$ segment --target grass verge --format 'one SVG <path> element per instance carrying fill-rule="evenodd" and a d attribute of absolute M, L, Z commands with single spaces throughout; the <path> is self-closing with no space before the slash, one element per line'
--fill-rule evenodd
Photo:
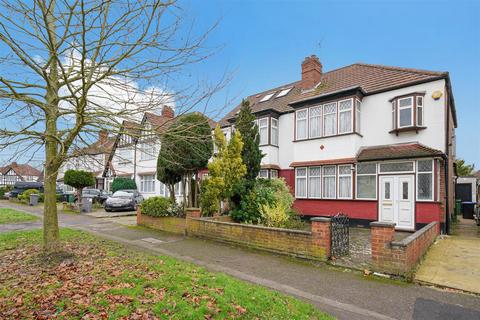
<path fill-rule="evenodd" d="M 7 224 L 24 222 L 33 221 L 38 219 L 36 216 L 20 211 L 14 209 L 4 208 L 0 208 L 0 224 Z"/>
<path fill-rule="evenodd" d="M 259 286 L 240 281 L 224 274 L 208 272 L 203 268 L 168 257 L 141 253 L 112 242 L 98 238 L 83 232 L 69 229 L 61 229 L 63 252 L 53 256 L 40 254 L 42 234 L 39 230 L 0 234 L 0 319 L 54 318 L 69 319 L 89 318 L 114 319 L 126 318 L 133 319 L 333 319 L 309 304 Z"/>

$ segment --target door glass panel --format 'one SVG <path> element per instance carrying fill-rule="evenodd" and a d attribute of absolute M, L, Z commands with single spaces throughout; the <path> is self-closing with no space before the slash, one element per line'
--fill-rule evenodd
<path fill-rule="evenodd" d="M 403 182 L 402 185 L 402 199 L 404 200 L 408 200 L 409 198 L 409 189 L 408 191 L 409 187 L 409 183 L 407 182 Z"/>
<path fill-rule="evenodd" d="M 384 199 L 391 199 L 390 196 L 390 182 L 385 182 L 384 185 Z"/>

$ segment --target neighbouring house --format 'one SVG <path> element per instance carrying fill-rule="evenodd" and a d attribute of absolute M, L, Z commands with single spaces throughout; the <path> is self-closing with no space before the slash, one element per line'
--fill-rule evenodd
<path fill-rule="evenodd" d="M 94 187 L 101 190 L 109 190 L 108 188 L 111 181 L 103 176 L 104 168 L 105 168 L 115 141 L 115 137 L 109 137 L 107 130 L 100 130 L 98 134 L 98 140 L 84 148 L 75 149 L 72 153 L 72 156 L 68 158 L 59 171 L 57 181 L 59 187 L 65 191 L 73 191 L 72 187 L 64 184 L 63 181 L 64 174 L 68 169 L 81 170 L 92 172 L 95 176 L 95 183 Z"/>
<path fill-rule="evenodd" d="M 0 186 L 14 185 L 17 181 L 31 182 L 35 182 L 40 180 L 44 177 L 41 171 L 27 164 L 18 164 L 17 162 L 13 162 L 6 166 L 0 168 Z"/>
<path fill-rule="evenodd" d="M 175 116 L 173 109 L 168 106 L 164 106 L 160 115 L 149 112 L 145 113 L 140 123 L 125 121 L 123 126 L 116 138 L 104 171 L 103 176 L 111 180 L 115 177 L 126 177 L 135 180 L 139 192 L 146 198 L 154 196 L 169 196 L 169 190 L 164 184 L 157 180 L 156 174 L 157 168 L 157 160 L 161 145 L 160 136 L 173 123 Z M 175 186 L 175 194 L 178 199 L 183 194 L 183 184 L 178 182 Z M 213 129 L 216 124 L 213 120 L 208 120 Z"/>
<path fill-rule="evenodd" d="M 460 199 L 463 202 L 475 202 L 475 204 L 479 200 L 477 196 L 478 195 L 479 179 L 475 175 L 471 175 L 473 176 L 458 177 L 456 181 L 456 199 Z"/>
<path fill-rule="evenodd" d="M 448 72 L 437 72 L 359 63 L 324 72 L 322 64 L 316 56 L 306 57 L 301 66 L 301 80 L 254 94 L 245 98 L 250 102 L 259 130 L 261 150 L 265 154 L 259 176 L 266 178 L 284 177 L 296 198 L 294 206 L 303 216 L 330 216 L 342 212 L 358 223 L 366 224 L 372 221 L 394 222 L 399 230 L 415 230 L 433 221 L 439 221 L 446 232 L 453 208 L 455 187 L 453 167 L 455 156 L 455 130 L 457 122 L 454 100 Z M 228 139 L 234 129 L 236 116 L 240 108 L 239 104 L 221 120 L 220 124 Z"/>

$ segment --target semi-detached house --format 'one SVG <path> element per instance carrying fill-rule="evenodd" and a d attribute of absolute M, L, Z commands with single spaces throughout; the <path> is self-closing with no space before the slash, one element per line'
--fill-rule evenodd
<path fill-rule="evenodd" d="M 448 214 L 452 212 L 454 195 L 453 164 L 455 153 L 455 130 L 457 123 L 454 101 L 448 73 L 358 63 L 323 73 L 321 61 L 314 55 L 305 59 L 301 66 L 301 80 L 249 96 L 248 100 L 257 119 L 261 148 L 264 154 L 260 176 L 267 178 L 283 177 L 295 195 L 295 207 L 302 216 L 330 216 L 342 212 L 355 221 L 366 224 L 371 221 L 395 222 L 398 229 L 414 230 L 432 221 L 440 221 L 445 228 Z M 226 115 L 220 123 L 228 139 L 234 128 L 240 105 Z"/>

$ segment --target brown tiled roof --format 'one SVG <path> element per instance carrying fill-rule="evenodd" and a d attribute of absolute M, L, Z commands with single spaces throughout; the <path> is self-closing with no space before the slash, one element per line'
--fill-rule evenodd
<path fill-rule="evenodd" d="M 14 162 L 9 165 L 5 166 L 1 168 L 1 174 L 5 174 L 11 169 L 19 176 L 34 176 L 39 177 L 43 174 L 42 173 L 41 171 L 27 164 L 18 164 Z"/>
<path fill-rule="evenodd" d="M 276 88 L 252 95 L 246 98 L 250 103 L 253 112 L 256 113 L 266 110 L 273 110 L 281 113 L 288 112 L 293 110 L 290 104 L 297 102 L 354 88 L 359 88 L 367 95 L 398 88 L 448 77 L 448 72 L 437 72 L 414 69 L 359 63 L 358 63 L 323 73 L 321 76 L 320 82 L 315 89 L 302 91 L 299 87 L 300 81 L 284 85 Z M 258 102 L 267 94 L 273 92 L 278 93 L 282 88 L 294 87 L 287 95 L 280 98 L 275 98 L 276 95 L 267 101 L 263 102 Z M 239 104 L 223 118 L 220 122 L 222 126 L 228 125 L 228 120 L 234 118 L 240 108 Z"/>
<path fill-rule="evenodd" d="M 320 160 L 309 161 L 295 162 L 290 163 L 290 167 L 314 166 L 324 165 L 345 164 L 355 163 L 357 159 L 353 158 L 338 158 L 340 159 Z"/>
<path fill-rule="evenodd" d="M 80 155 L 93 155 L 106 153 L 110 153 L 115 142 L 116 138 L 114 137 L 107 137 L 104 142 L 99 140 L 96 142 L 84 148 L 75 151 L 75 154 Z"/>
<path fill-rule="evenodd" d="M 149 122 L 152 126 L 152 129 L 156 131 L 158 133 L 162 133 L 170 127 L 174 120 L 174 118 L 166 117 L 162 115 L 158 115 L 153 113 L 147 112 L 145 114 L 145 120 Z"/>
<path fill-rule="evenodd" d="M 443 152 L 423 145 L 415 142 L 416 143 L 407 143 L 388 145 L 361 148 L 357 156 L 358 161 L 382 160 L 401 159 L 420 157 L 439 156 L 444 155 Z"/>

